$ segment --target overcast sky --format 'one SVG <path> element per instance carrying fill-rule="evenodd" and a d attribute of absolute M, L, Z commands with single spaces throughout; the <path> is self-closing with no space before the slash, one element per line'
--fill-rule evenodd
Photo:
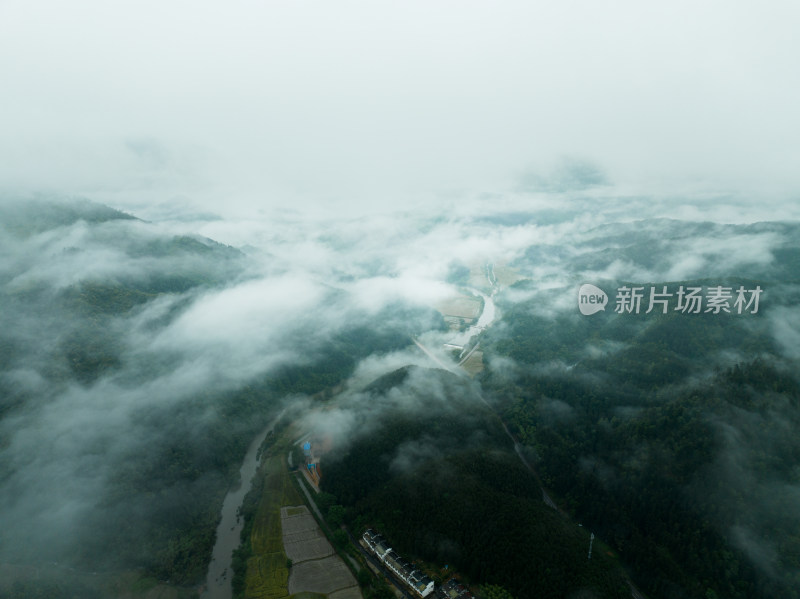
<path fill-rule="evenodd" d="M 137 2 L 0 0 L 0 186 L 14 190 L 52 190 L 103 199 L 116 193 L 190 197 L 219 212 L 234 207 L 270 206 L 302 198 L 318 204 L 344 201 L 390 203 L 404 197 L 511 190 L 525 173 L 547 173 L 563 156 L 594 162 L 614 184 L 656 188 L 685 186 L 796 197 L 800 186 L 800 35 L 800 4 L 793 1 L 628 2 L 624 1 L 505 2 L 423 1 L 381 2 L 317 1 Z"/>

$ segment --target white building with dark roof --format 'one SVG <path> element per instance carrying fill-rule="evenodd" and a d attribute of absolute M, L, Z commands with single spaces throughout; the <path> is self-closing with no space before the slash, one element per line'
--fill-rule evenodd
<path fill-rule="evenodd" d="M 368 529 L 362 536 L 365 545 L 372 553 L 408 587 L 416 594 L 421 597 L 426 597 L 434 591 L 434 584 L 432 580 L 410 563 L 399 555 L 380 534 L 375 533 L 372 529 Z"/>

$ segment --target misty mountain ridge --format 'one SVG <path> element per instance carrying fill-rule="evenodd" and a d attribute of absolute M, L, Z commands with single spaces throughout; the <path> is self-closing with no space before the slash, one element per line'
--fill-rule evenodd
<path fill-rule="evenodd" d="M 0 254 L 0 501 L 0 562 L 18 569 L 54 560 L 85 571 L 142 572 L 187 588 L 203 580 L 221 502 L 248 444 L 280 407 L 326 404 L 329 421 L 361 423 L 337 456 L 326 473 L 325 485 L 346 507 L 353 527 L 374 519 L 396 534 L 398 543 L 431 561 L 448 560 L 481 581 L 507 585 L 525 598 L 525 581 L 501 564 L 487 569 L 476 550 L 493 545 L 509 565 L 526 557 L 551 570 L 549 592 L 560 597 L 562 580 L 604 596 L 624 596 L 623 563 L 639 586 L 654 597 L 703 597 L 708 589 L 726 597 L 793 596 L 799 515 L 792 501 L 797 486 L 798 366 L 800 225 L 793 223 L 720 224 L 653 219 L 588 227 L 579 221 L 539 222 L 535 211 L 448 217 L 348 220 L 316 226 L 276 221 L 253 252 L 142 220 L 98 204 L 63 202 L 0 204 Z M 438 348 L 452 336 L 441 314 L 431 308 L 437 299 L 473 288 L 491 292 L 486 268 L 468 253 L 475 247 L 497 251 L 508 279 L 493 296 L 500 317 L 479 338 L 486 370 L 473 380 L 437 368 L 412 342 L 418 340 L 447 361 Z M 626 285 L 763 287 L 758 314 L 615 313 L 614 289 Z M 569 551 L 583 545 L 583 536 L 541 502 L 541 489 L 522 464 L 497 415 L 520 442 L 546 488 L 563 509 L 621 554 L 585 571 L 568 564 Z M 606 311 L 587 317 L 576 311 L 576 285 L 592 281 L 610 294 Z M 564 538 L 551 556 L 516 551 L 529 539 Z M 357 447 L 374 447 L 382 473 L 363 473 Z M 396 514 L 398 497 L 426 525 L 409 528 L 407 515 Z M 428 519 L 456 497 L 472 496 L 436 521 Z M 503 539 L 520 511 L 528 514 L 505 546 Z M 462 526 L 455 517 L 493 522 L 490 528 Z M 480 515 L 481 501 L 503 506 L 490 516 Z M 433 481 L 431 495 L 421 498 L 414 489 Z"/>
<path fill-rule="evenodd" d="M 371 525 L 437 584 L 437 599 L 800 599 L 800 153 L 799 2 L 737 2 L 697 8 L 675 3 L 436 3 L 414 0 L 396 3 L 270 2 L 132 3 L 0 2 L 2 102 L 0 148 L 0 599 L 327 599 L 295 592 L 311 567 L 282 542 L 281 520 L 303 510 L 302 474 L 321 475 L 320 526 L 357 584 L 331 591 L 333 599 L 393 599 L 394 589 L 367 566 L 354 540 Z M 308 471 L 298 467 L 306 457 L 296 439 L 316 432 L 322 461 Z M 444 583 L 454 575 L 471 595 L 444 598 Z"/>
<path fill-rule="evenodd" d="M 24 236 L 29 236 L 62 226 L 67 226 L 81 220 L 91 223 L 101 223 L 116 220 L 138 220 L 134 216 L 98 203 L 82 198 L 65 199 L 57 197 L 47 198 L 41 197 L 21 199 L 4 198 L 0 203 L 0 226 L 8 233 Z"/>
<path fill-rule="evenodd" d="M 311 288 L 283 268 L 273 270 L 269 284 L 263 285 L 252 259 L 233 248 L 201 237 L 175 235 L 118 211 L 87 202 L 66 202 L 3 204 L 14 231 L 0 238 L 2 294 L 0 345 L 0 496 L 4 505 L 0 530 L 0 561 L 18 566 L 52 560 L 80 570 L 112 571 L 137 569 L 177 584 L 196 583 L 204 574 L 222 498 L 234 478 L 246 446 L 286 397 L 322 392 L 347 378 L 360 358 L 408 346 L 410 333 L 440 326 L 432 311 L 397 303 L 366 313 L 348 308 L 348 295 L 333 287 Z M 288 299 L 299 306 L 291 317 L 282 306 Z M 234 298 L 234 308 L 219 303 L 222 296 Z M 329 312 L 310 310 L 322 301 Z"/>

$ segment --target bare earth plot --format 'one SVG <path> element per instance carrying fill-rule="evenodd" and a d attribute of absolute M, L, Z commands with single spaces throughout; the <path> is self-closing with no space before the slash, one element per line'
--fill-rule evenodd
<path fill-rule="evenodd" d="M 293 515 L 289 515 L 291 510 L 295 512 L 298 508 L 293 508 L 282 507 L 281 512 L 284 550 L 293 563 L 298 563 L 314 559 L 319 559 L 333 554 L 333 549 L 328 541 L 321 533 L 316 522 L 311 514 L 305 509 Z"/>
<path fill-rule="evenodd" d="M 288 591 L 290 595 L 302 592 L 314 592 L 328 595 L 330 599 L 362 599 L 361 593 L 351 572 L 334 552 L 332 547 L 311 515 L 306 506 L 281 507 L 281 521 L 284 547 L 286 554 L 292 561 L 288 583 Z"/>
<path fill-rule="evenodd" d="M 293 594 L 303 591 L 309 591 L 331 595 L 335 592 L 352 589 L 355 597 L 360 597 L 360 593 L 353 576 L 338 556 L 330 556 L 322 559 L 305 561 L 299 564 L 293 564 L 290 572 L 289 583 L 289 593 Z"/>
<path fill-rule="evenodd" d="M 348 588 L 337 591 L 329 595 L 329 599 L 362 599 L 362 596 L 358 587 L 348 587 Z"/>
<path fill-rule="evenodd" d="M 484 367 L 483 360 L 483 352 L 479 350 L 472 353 L 466 361 L 462 365 L 463 368 L 471 377 L 482 371 Z"/>
<path fill-rule="evenodd" d="M 474 319 L 479 316 L 481 309 L 481 303 L 479 299 L 471 295 L 456 295 L 440 302 L 436 307 L 443 315 L 470 319 Z"/>

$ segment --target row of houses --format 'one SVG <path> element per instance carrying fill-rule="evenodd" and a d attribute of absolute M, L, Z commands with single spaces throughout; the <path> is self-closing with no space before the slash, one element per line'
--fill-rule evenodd
<path fill-rule="evenodd" d="M 372 553 L 417 595 L 424 598 L 434 592 L 434 582 L 413 564 L 404 559 L 394 551 L 384 537 L 369 528 L 362 536 L 363 545 Z"/>

